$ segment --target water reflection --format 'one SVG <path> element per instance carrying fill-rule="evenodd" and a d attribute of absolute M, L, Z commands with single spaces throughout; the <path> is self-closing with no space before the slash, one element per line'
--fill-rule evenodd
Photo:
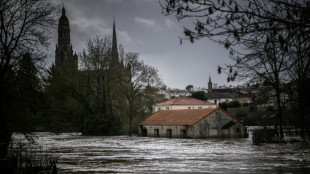
<path fill-rule="evenodd" d="M 223 140 L 215 139 L 208 140 L 198 139 L 175 139 L 120 136 L 116 137 L 82 136 L 78 133 L 65 133 L 61 134 L 45 133 L 36 133 L 38 144 L 42 146 L 55 156 L 58 156 L 58 165 L 60 173 L 71 173 L 75 172 L 82 173 L 172 173 L 310 173 L 310 147 L 304 144 L 299 143 L 291 144 L 267 144 L 260 146 L 253 146 L 250 138 L 244 139 L 227 139 Z"/>

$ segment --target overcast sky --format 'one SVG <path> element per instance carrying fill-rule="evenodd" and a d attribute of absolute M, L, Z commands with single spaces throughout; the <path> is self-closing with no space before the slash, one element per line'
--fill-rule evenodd
<path fill-rule="evenodd" d="M 74 51 L 78 53 L 84 49 L 86 40 L 97 36 L 102 37 L 112 34 L 113 16 L 115 16 L 118 44 L 122 45 L 126 52 L 135 52 L 139 53 L 141 59 L 147 64 L 157 68 L 163 81 L 168 87 L 184 89 L 187 85 L 191 84 L 195 87 L 207 87 L 210 72 L 213 84 L 223 85 L 224 84 L 228 85 L 235 84 L 225 82 L 227 77 L 225 74 L 217 75 L 217 66 L 229 63 L 228 50 L 221 46 L 207 39 L 202 39 L 191 44 L 189 41 L 185 41 L 180 46 L 179 36 L 183 36 L 183 26 L 192 24 L 190 20 L 182 21 L 177 21 L 174 16 L 163 16 L 158 0 L 62 0 L 52 1 L 59 5 L 65 4 L 66 14 L 70 23 L 71 37 L 71 41 Z M 57 29 L 55 29 L 50 49 L 49 62 L 54 62 L 54 52 L 57 39 Z"/>

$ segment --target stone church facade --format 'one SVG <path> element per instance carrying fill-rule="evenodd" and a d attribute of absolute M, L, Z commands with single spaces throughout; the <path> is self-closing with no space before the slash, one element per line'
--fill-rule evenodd
<path fill-rule="evenodd" d="M 55 56 L 55 65 L 56 71 L 65 72 L 70 72 L 77 73 L 78 71 L 78 56 L 75 51 L 74 53 L 72 47 L 72 45 L 70 39 L 70 24 L 68 19 L 65 13 L 65 9 L 63 6 L 62 13 L 62 14 L 59 20 L 58 29 L 58 41 L 56 45 Z M 117 71 L 121 70 L 119 69 L 125 67 L 119 57 L 118 49 L 116 32 L 115 25 L 115 21 L 113 24 L 112 42 L 111 55 L 110 69 Z"/>

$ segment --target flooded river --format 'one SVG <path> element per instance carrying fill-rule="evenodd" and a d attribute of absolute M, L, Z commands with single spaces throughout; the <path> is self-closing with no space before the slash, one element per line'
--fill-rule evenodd
<path fill-rule="evenodd" d="M 58 157 L 58 162 L 57 166 L 60 173 L 162 173 L 310 173 L 310 147 L 301 143 L 287 144 L 268 144 L 257 146 L 252 145 L 251 138 L 237 139 L 213 139 L 209 140 L 201 139 L 178 139 L 120 136 L 113 137 L 93 136 L 83 136 L 77 133 L 65 133 L 61 134 L 45 133 L 36 133 L 37 137 L 36 142 L 53 155 Z"/>

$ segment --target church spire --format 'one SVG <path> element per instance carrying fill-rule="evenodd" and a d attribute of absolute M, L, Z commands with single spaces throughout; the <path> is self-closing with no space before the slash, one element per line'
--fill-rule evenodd
<path fill-rule="evenodd" d="M 209 72 L 209 83 L 213 83 L 211 81 L 211 77 Z"/>
<path fill-rule="evenodd" d="M 212 93 L 212 85 L 210 73 L 209 72 L 209 76 L 208 89 L 208 93 Z"/>
<path fill-rule="evenodd" d="M 62 16 L 65 16 L 65 9 L 63 4 L 62 12 Z"/>
<path fill-rule="evenodd" d="M 112 60 L 118 62 L 119 60 L 118 50 L 117 39 L 116 35 L 115 22 L 115 17 L 113 20 L 113 28 L 112 43 L 112 50 L 111 57 L 112 55 Z"/>

